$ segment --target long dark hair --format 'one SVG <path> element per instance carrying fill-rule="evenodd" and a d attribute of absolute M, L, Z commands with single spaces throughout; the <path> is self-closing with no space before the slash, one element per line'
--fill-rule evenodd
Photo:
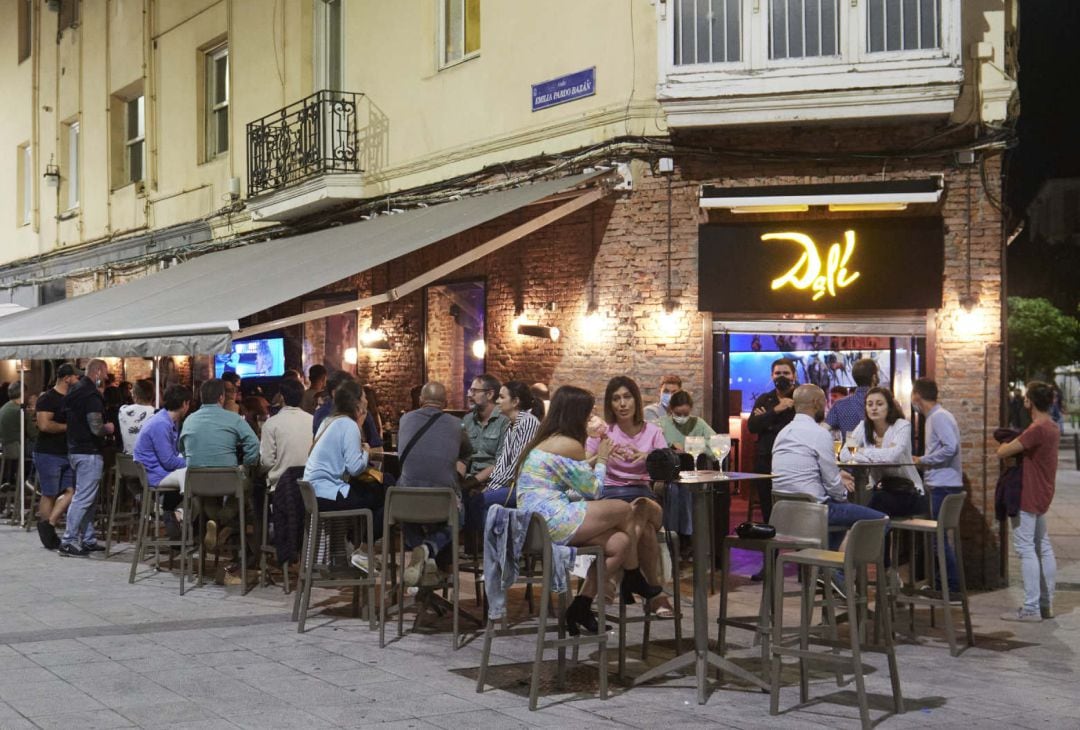
<path fill-rule="evenodd" d="M 573 439 L 584 446 L 587 439 L 587 423 L 595 405 L 595 396 L 590 392 L 581 388 L 567 385 L 559 388 L 553 396 L 547 415 L 541 423 L 534 438 L 524 447 L 515 464 L 512 479 L 515 483 L 522 466 L 531 451 L 542 442 L 554 435 L 562 435 Z"/>
<path fill-rule="evenodd" d="M 606 388 L 604 400 L 604 418 L 610 424 L 615 423 L 616 419 L 611 403 L 615 392 L 620 388 L 625 387 L 631 394 L 635 402 L 635 409 L 633 419 L 634 426 L 644 423 L 644 414 L 643 403 L 640 388 L 634 380 L 627 376 L 616 376 L 609 381 Z"/>
<path fill-rule="evenodd" d="M 883 387 L 873 387 L 866 393 L 866 398 L 874 394 L 879 394 L 883 396 L 887 404 L 886 422 L 890 426 L 903 417 L 903 413 L 890 390 Z M 866 415 L 864 398 L 864 422 L 866 445 L 873 445 L 874 441 L 874 435 L 873 424 Z"/>
<path fill-rule="evenodd" d="M 337 386 L 333 393 L 333 415 L 346 416 L 352 419 L 356 419 L 356 412 L 363 394 L 362 386 L 354 380 L 347 380 Z"/>
<path fill-rule="evenodd" d="M 502 384 L 507 390 L 510 398 L 519 400 L 518 410 L 523 411 L 527 411 L 539 419 L 543 419 L 544 415 L 543 404 L 537 401 L 532 394 L 530 386 L 522 381 L 513 380 Z"/>

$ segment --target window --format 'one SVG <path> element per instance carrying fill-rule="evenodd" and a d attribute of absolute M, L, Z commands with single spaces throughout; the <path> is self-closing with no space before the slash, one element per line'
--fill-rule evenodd
<path fill-rule="evenodd" d="M 125 151 L 124 170 L 125 182 L 130 183 L 142 181 L 145 177 L 145 131 L 144 96 L 140 95 L 124 103 L 125 111 Z"/>
<path fill-rule="evenodd" d="M 19 225 L 29 225 L 32 221 L 32 205 L 34 189 L 34 173 L 32 161 L 31 146 L 27 143 L 17 147 L 17 172 L 19 182 L 17 200 L 17 218 Z"/>
<path fill-rule="evenodd" d="M 442 0 L 442 65 L 449 65 L 476 55 L 480 49 L 480 0 Z"/>
<path fill-rule="evenodd" d="M 63 192 L 67 210 L 79 207 L 79 123 L 75 121 L 65 125 L 66 129 L 66 187 Z"/>
<path fill-rule="evenodd" d="M 229 82 L 228 49 L 224 44 L 206 53 L 205 58 L 206 122 L 205 127 L 206 159 L 209 160 L 229 150 Z"/>
<path fill-rule="evenodd" d="M 18 5 L 17 12 L 18 34 L 18 62 L 20 63 L 30 57 L 32 46 L 32 19 L 33 9 L 32 0 L 17 0 Z"/>
<path fill-rule="evenodd" d="M 837 8 L 839 0 L 772 0 L 770 7 L 770 40 L 769 55 L 770 59 L 804 58 L 837 55 L 839 43 L 839 26 Z"/>
<path fill-rule="evenodd" d="M 344 90 L 343 69 L 342 20 L 343 0 L 316 0 L 316 44 L 315 48 L 316 62 L 316 90 L 321 89 L 339 91 Z"/>
<path fill-rule="evenodd" d="M 867 25 L 868 47 L 871 53 L 940 48 L 939 18 L 941 13 L 940 0 L 868 0 Z"/>
<path fill-rule="evenodd" d="M 79 22 L 79 4 L 80 0 L 60 0 L 58 23 L 58 30 L 61 31 L 71 28 L 77 27 Z"/>
<path fill-rule="evenodd" d="M 677 0 L 674 19 L 675 41 L 675 65 L 737 62 L 741 59 L 742 23 L 741 10 L 742 0 Z"/>

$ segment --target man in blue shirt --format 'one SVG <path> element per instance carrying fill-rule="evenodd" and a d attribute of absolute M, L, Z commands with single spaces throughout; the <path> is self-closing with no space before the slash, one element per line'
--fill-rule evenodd
<path fill-rule="evenodd" d="M 192 390 L 184 386 L 174 385 L 165 390 L 162 408 L 147 421 L 138 434 L 133 453 L 134 460 L 145 467 L 149 488 L 157 488 L 170 477 L 186 467 L 186 461 L 179 451 L 178 444 L 179 425 L 189 410 Z M 175 512 L 182 499 L 181 493 L 169 491 L 162 494 L 161 502 L 164 512 L 163 519 L 168 537 L 171 541 L 181 537 Z"/>
<path fill-rule="evenodd" d="M 865 400 L 867 392 L 878 383 L 878 369 L 875 361 L 865 357 L 855 362 L 852 368 L 852 376 L 856 385 L 854 393 L 836 401 L 829 410 L 826 419 L 826 424 L 832 429 L 840 430 L 845 436 L 856 428 L 865 418 Z"/>
<path fill-rule="evenodd" d="M 925 418 L 924 453 L 921 457 L 915 456 L 914 460 L 923 470 L 923 483 L 930 491 L 932 503 L 932 514 L 935 519 L 946 496 L 963 492 L 962 458 L 959 429 L 955 417 L 938 403 L 938 387 L 934 379 L 920 378 L 913 383 L 912 404 Z M 950 592 L 958 590 L 955 555 L 952 547 L 946 542 L 945 549 Z"/>

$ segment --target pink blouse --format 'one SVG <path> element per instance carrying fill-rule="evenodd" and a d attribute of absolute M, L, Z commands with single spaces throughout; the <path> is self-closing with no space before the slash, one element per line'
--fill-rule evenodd
<path fill-rule="evenodd" d="M 609 424 L 607 434 L 616 445 L 607 463 L 607 471 L 604 484 L 610 486 L 625 486 L 631 484 L 645 484 L 650 481 L 644 457 L 634 464 L 630 458 L 624 458 L 623 449 L 628 457 L 631 448 L 646 454 L 656 449 L 668 447 L 662 431 L 657 425 L 646 422 L 636 436 L 631 437 L 626 434 L 615 424 Z M 586 443 L 587 452 L 590 456 L 596 453 L 600 439 L 591 436 Z"/>

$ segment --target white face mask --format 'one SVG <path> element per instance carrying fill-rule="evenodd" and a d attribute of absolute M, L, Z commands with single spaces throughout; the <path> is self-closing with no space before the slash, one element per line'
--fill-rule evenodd
<path fill-rule="evenodd" d="M 675 424 L 683 425 L 687 423 L 691 416 L 673 416 L 673 420 Z"/>

